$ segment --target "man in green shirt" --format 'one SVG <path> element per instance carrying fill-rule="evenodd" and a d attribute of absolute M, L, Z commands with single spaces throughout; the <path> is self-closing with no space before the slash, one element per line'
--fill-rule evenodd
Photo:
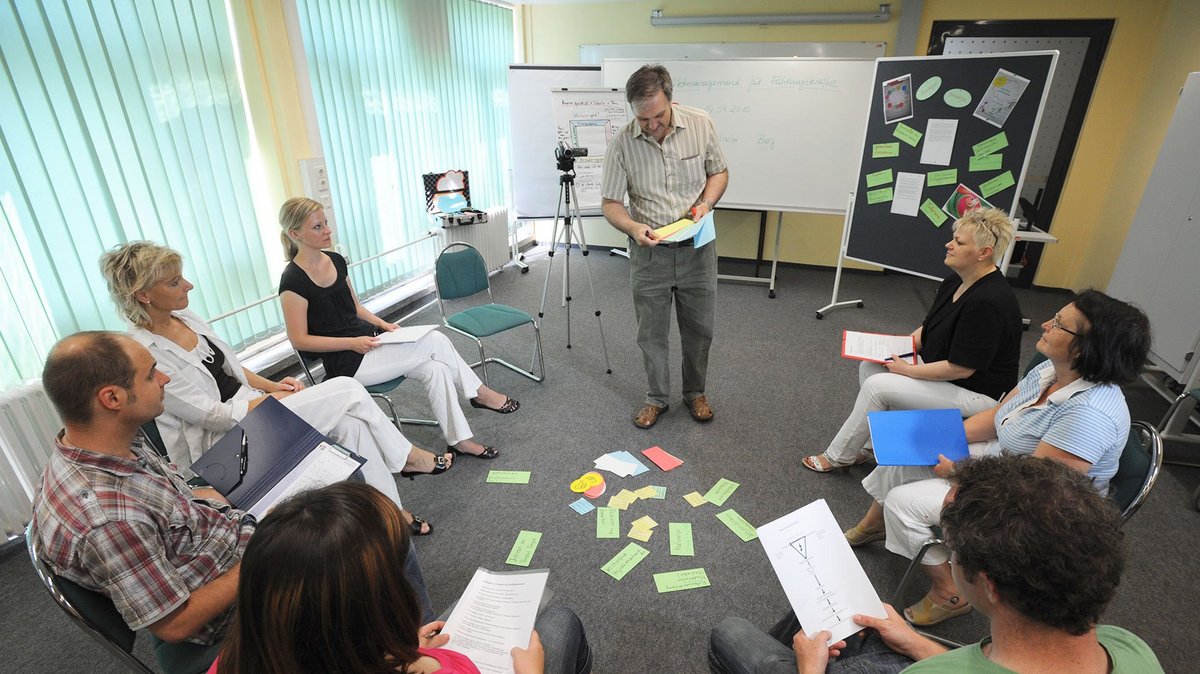
<path fill-rule="evenodd" d="M 771 630 L 778 642 L 740 619 L 730 618 L 718 625 L 711 636 L 710 663 L 714 672 L 798 672 L 802 674 L 903 671 L 908 674 L 1042 672 L 1154 674 L 1163 670 L 1148 645 L 1135 635 L 1118 627 L 1097 624 L 1119 583 L 1125 559 L 1119 513 L 1113 504 L 1095 491 L 1087 477 L 1052 459 L 1006 456 L 969 460 L 958 465 L 941 519 L 955 582 L 961 594 L 990 621 L 990 636 L 978 643 L 951 651 L 914 631 L 891 606 L 885 605 L 888 619 L 854 616 L 855 621 L 868 628 L 863 635 L 829 645 L 827 631 L 808 637 L 791 615 Z M 793 633 L 790 643 L 780 643 Z"/>

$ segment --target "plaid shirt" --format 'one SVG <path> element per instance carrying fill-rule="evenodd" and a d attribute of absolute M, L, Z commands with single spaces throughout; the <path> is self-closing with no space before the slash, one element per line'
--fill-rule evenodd
<path fill-rule="evenodd" d="M 191 592 L 217 578 L 240 560 L 254 527 L 254 518 L 231 507 L 197 498 L 173 464 L 167 463 L 138 435 L 131 448 L 137 460 L 124 459 L 65 445 L 61 432 L 34 498 L 33 530 L 41 544 L 45 562 L 60 576 L 108 596 L 132 629 L 142 629 L 167 616 L 187 600 Z M 222 637 L 232 613 L 232 607 L 189 638 L 190 643 L 209 644 Z"/>

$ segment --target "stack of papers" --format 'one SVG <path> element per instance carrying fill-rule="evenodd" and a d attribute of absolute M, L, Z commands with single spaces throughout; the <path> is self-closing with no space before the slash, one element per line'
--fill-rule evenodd
<path fill-rule="evenodd" d="M 600 457 L 594 461 L 594 466 L 598 469 L 608 471 L 622 477 L 638 475 L 646 472 L 650 469 L 627 451 L 611 452 Z"/>
<path fill-rule="evenodd" d="M 695 237 L 694 246 L 700 248 L 715 239 L 715 225 L 713 219 L 713 214 L 711 211 L 698 221 L 684 218 L 663 227 L 655 229 L 654 233 L 659 241 L 670 243 L 682 242 Z"/>

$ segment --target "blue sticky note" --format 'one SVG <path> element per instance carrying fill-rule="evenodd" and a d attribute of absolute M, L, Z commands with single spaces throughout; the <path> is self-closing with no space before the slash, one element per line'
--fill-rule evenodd
<path fill-rule="evenodd" d="M 594 509 L 595 507 L 592 503 L 585 498 L 579 498 L 578 500 L 568 505 L 580 515 L 586 514 Z"/>
<path fill-rule="evenodd" d="M 700 221 L 701 227 L 694 239 L 694 246 L 698 249 L 713 241 L 716 237 L 714 220 L 713 219 L 713 214 L 710 210 Z"/>
<path fill-rule="evenodd" d="M 868 423 L 877 464 L 895 466 L 935 466 L 938 462 L 938 455 L 943 454 L 953 462 L 968 457 L 968 449 L 961 412 L 957 409 L 936 409 L 932 410 L 911 410 L 868 412 Z"/>

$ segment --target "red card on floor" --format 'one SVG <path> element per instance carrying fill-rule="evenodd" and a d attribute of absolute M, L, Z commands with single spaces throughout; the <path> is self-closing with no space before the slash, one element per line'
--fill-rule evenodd
<path fill-rule="evenodd" d="M 676 457 L 667 452 L 657 445 L 642 451 L 642 454 L 648 458 L 664 472 L 671 470 L 685 463 Z"/>

